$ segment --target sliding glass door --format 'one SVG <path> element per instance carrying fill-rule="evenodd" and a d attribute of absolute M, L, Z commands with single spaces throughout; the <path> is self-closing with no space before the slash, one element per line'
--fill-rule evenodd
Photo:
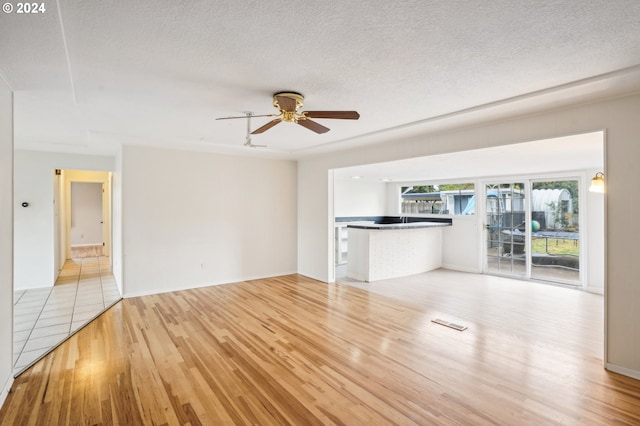
<path fill-rule="evenodd" d="M 578 207 L 579 203 L 579 189 L 578 180 L 539 180 L 531 183 L 531 228 L 532 232 L 531 243 L 531 278 L 535 279 L 576 285 L 580 284 L 580 228 Z"/>
<path fill-rule="evenodd" d="M 526 235 L 524 226 L 526 221 L 525 214 L 525 201 L 526 195 L 524 182 L 489 183 L 485 187 L 486 192 L 485 205 L 486 216 L 485 220 L 486 238 L 486 272 L 523 277 L 527 277 L 527 265 L 525 253 Z"/>
<path fill-rule="evenodd" d="M 559 179 L 533 180 L 523 179 L 518 181 L 489 183 L 485 185 L 485 219 L 484 223 L 486 244 L 485 273 L 494 274 L 574 285 L 580 285 L 580 227 L 578 210 L 579 202 L 579 181 L 575 179 Z"/>

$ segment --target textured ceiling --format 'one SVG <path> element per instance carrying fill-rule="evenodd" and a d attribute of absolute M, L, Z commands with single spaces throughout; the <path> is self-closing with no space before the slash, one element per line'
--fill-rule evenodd
<path fill-rule="evenodd" d="M 567 98 L 614 95 L 629 89 L 629 72 L 640 75 L 640 3 L 636 0 L 580 1 L 493 1 L 489 2 L 415 1 L 227 1 L 193 0 L 187 2 L 171 1 L 47 0 L 45 13 L 25 15 L 3 13 L 0 17 L 0 75 L 15 92 L 15 147 L 76 152 L 110 152 L 117 142 L 208 151 L 223 151 L 295 158 L 313 153 L 403 135 L 468 110 L 470 119 L 508 99 L 525 100 L 533 93 L 550 96 L 546 89 L 560 87 Z M 267 144 L 268 150 L 244 148 L 246 120 L 215 121 L 220 116 L 273 113 L 271 94 L 285 89 L 305 94 L 305 110 L 359 110 L 361 120 L 317 120 L 332 130 L 321 136 L 288 122 L 252 139 L 255 144 Z M 254 129 L 269 120 L 255 118 L 251 124 Z M 534 101 L 521 108 L 536 109 Z M 595 77 L 590 84 L 574 83 Z M 637 91 L 639 78 L 630 81 Z M 618 84 L 621 76 L 627 78 L 625 85 Z"/>

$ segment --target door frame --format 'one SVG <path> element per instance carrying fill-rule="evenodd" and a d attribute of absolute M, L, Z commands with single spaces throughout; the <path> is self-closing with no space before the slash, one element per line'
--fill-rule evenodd
<path fill-rule="evenodd" d="M 112 188 L 111 184 L 112 180 L 112 171 L 70 170 L 61 169 L 61 193 L 59 198 L 61 203 L 60 222 L 60 235 L 56 235 L 54 239 L 54 245 L 58 245 L 61 249 L 62 254 L 59 265 L 56 265 L 58 272 L 61 270 L 65 260 L 71 258 L 71 247 L 70 236 L 71 220 L 70 216 L 71 208 L 71 182 L 101 183 L 104 189 L 102 206 L 103 212 L 103 233 L 104 255 L 109 258 L 109 262 L 112 263 Z"/>
<path fill-rule="evenodd" d="M 529 212 L 530 186 L 528 179 L 522 176 L 514 177 L 502 177 L 484 178 L 478 181 L 476 188 L 477 197 L 482 201 L 476 207 L 481 233 L 479 241 L 481 245 L 481 269 L 483 274 L 491 275 L 502 276 L 514 279 L 530 279 L 530 255 L 525 256 L 525 274 L 502 273 L 488 270 L 488 261 L 487 234 L 488 230 L 486 225 L 487 205 L 487 185 L 491 184 L 510 183 L 523 183 L 525 226 L 525 249 L 530 246 L 531 233 L 530 232 L 530 226 L 531 216 Z"/>
<path fill-rule="evenodd" d="M 482 178 L 477 181 L 476 194 L 483 201 L 476 205 L 476 213 L 478 217 L 478 226 L 480 233 L 481 270 L 483 274 L 501 276 L 517 279 L 532 280 L 531 275 L 531 193 L 532 183 L 553 180 L 577 180 L 579 191 L 579 213 L 578 217 L 579 223 L 580 253 L 579 257 L 580 267 L 578 284 L 559 281 L 542 281 L 552 284 L 566 285 L 586 289 L 588 283 L 586 266 L 588 245 L 586 214 L 587 202 L 587 184 L 588 178 L 585 170 L 529 175 L 517 175 Z M 525 244 L 527 255 L 525 256 L 526 268 L 526 276 L 518 276 L 511 274 L 505 274 L 488 270 L 487 253 L 487 231 L 484 226 L 486 222 L 486 185 L 498 183 L 520 182 L 524 183 L 525 199 Z M 532 279 L 536 281 L 542 280 Z"/>

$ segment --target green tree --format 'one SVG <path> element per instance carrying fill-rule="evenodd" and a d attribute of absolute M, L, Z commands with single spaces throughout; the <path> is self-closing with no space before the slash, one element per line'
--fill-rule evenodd
<path fill-rule="evenodd" d="M 411 190 L 404 192 L 410 187 L 402 187 L 401 190 L 402 193 L 426 193 L 437 192 L 438 190 L 435 186 L 431 185 L 424 185 L 422 186 L 413 186 Z"/>
<path fill-rule="evenodd" d="M 447 184 L 439 185 L 439 187 L 440 191 L 459 190 L 475 189 L 475 187 L 473 183 L 465 183 L 463 184 Z"/>

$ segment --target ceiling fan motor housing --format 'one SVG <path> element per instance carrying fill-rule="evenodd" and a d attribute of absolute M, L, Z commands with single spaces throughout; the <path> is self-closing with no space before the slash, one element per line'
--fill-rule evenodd
<path fill-rule="evenodd" d="M 277 109 L 289 111 L 284 105 L 279 105 L 278 97 L 283 97 L 291 99 L 295 101 L 295 108 L 290 112 L 294 112 L 303 106 L 304 97 L 302 94 L 295 92 L 278 92 L 273 95 L 273 106 L 277 108 Z"/>

